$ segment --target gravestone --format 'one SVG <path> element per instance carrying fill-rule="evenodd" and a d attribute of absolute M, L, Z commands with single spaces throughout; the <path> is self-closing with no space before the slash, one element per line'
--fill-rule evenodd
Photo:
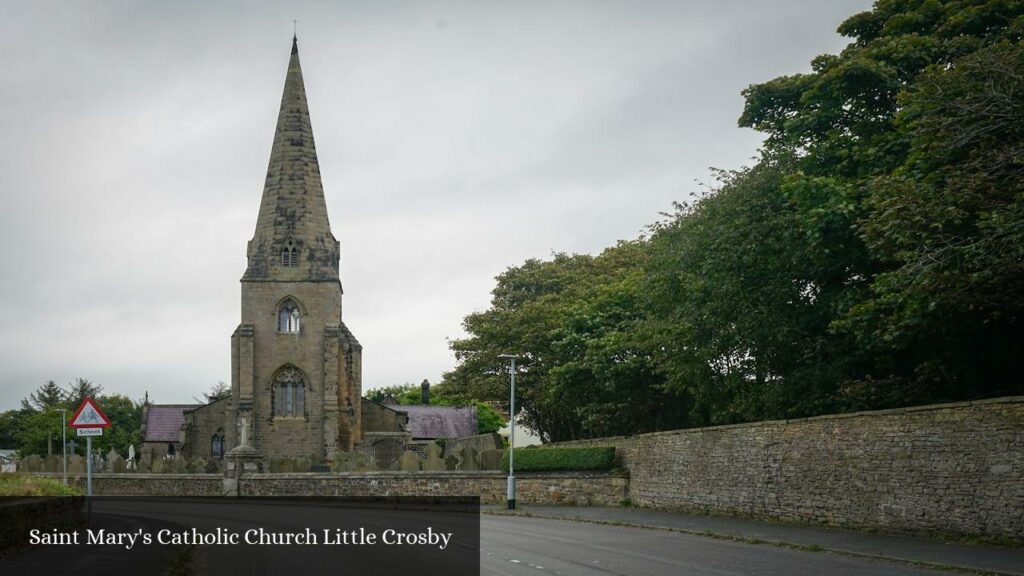
<path fill-rule="evenodd" d="M 19 471 L 32 472 L 40 472 L 42 469 L 42 460 L 40 456 L 35 454 L 32 454 L 21 460 L 19 464 Z"/>
<path fill-rule="evenodd" d="M 79 455 L 75 454 L 68 457 L 68 469 L 69 475 L 74 475 L 78 476 L 86 473 L 86 465 L 85 458 Z"/>
<path fill-rule="evenodd" d="M 480 468 L 483 470 L 501 470 L 501 461 L 504 454 L 504 450 L 487 450 L 481 452 L 479 456 L 480 462 Z"/>
<path fill-rule="evenodd" d="M 126 464 L 124 459 L 112 448 L 111 448 L 107 455 L 106 459 L 109 472 L 116 473 L 124 473 L 126 470 Z"/>
<path fill-rule="evenodd" d="M 308 457 L 303 456 L 295 459 L 295 467 L 294 472 L 309 472 L 312 464 L 311 459 Z"/>
<path fill-rule="evenodd" d="M 401 455 L 399 463 L 401 471 L 408 472 L 420 471 L 421 461 L 421 457 L 413 451 L 407 450 Z"/>
<path fill-rule="evenodd" d="M 443 471 L 447 469 L 445 460 L 441 456 L 442 448 L 435 443 L 430 443 L 425 447 L 426 457 L 422 464 L 422 470 L 427 471 Z"/>
<path fill-rule="evenodd" d="M 189 471 L 193 473 L 206 473 L 207 463 L 203 458 L 199 457 L 193 460 L 189 466 Z"/>
<path fill-rule="evenodd" d="M 52 454 L 48 454 L 43 461 L 43 471 L 53 473 L 62 472 L 62 464 L 61 457 Z"/>
<path fill-rule="evenodd" d="M 445 457 L 446 470 L 455 471 L 458 467 L 458 458 L 454 455 L 450 455 Z"/>
<path fill-rule="evenodd" d="M 178 457 L 172 459 L 170 469 L 175 473 L 187 473 L 188 469 L 187 460 L 183 457 Z"/>
<path fill-rule="evenodd" d="M 140 472 L 151 472 L 153 463 L 151 451 L 148 449 L 144 449 L 139 459 L 138 467 Z"/>
<path fill-rule="evenodd" d="M 152 473 L 157 474 L 162 474 L 170 470 L 167 461 L 159 459 L 152 462 L 151 467 Z"/>
<path fill-rule="evenodd" d="M 479 470 L 480 467 L 476 451 L 472 447 L 466 446 L 459 451 L 459 461 L 458 470 Z"/>
<path fill-rule="evenodd" d="M 354 472 L 371 471 L 376 469 L 370 457 L 364 454 L 357 452 L 340 452 L 335 455 L 335 459 L 331 464 L 330 470 L 334 472 Z"/>

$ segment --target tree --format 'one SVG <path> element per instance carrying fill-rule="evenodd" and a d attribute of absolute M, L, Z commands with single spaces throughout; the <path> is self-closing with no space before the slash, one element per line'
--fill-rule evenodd
<path fill-rule="evenodd" d="M 47 383 L 41 386 L 26 399 L 21 400 L 23 409 L 41 411 L 45 411 L 54 408 L 64 407 L 66 404 L 67 394 L 53 380 L 49 380 Z"/>
<path fill-rule="evenodd" d="M 654 370 L 647 342 L 636 335 L 644 316 L 639 292 L 645 248 L 641 241 L 610 248 L 599 256 L 556 254 L 551 261 L 529 260 L 521 266 L 510 268 L 498 277 L 490 310 L 468 316 L 463 323 L 469 337 L 451 343 L 460 365 L 444 376 L 443 388 L 452 395 L 504 403 L 508 397 L 507 363 L 497 356 L 513 350 L 523 356 L 517 378 L 518 408 L 521 412 L 521 422 L 548 440 L 564 440 L 679 426 L 679 404 Z"/>
<path fill-rule="evenodd" d="M 103 389 L 101 385 L 92 383 L 90 380 L 79 377 L 73 382 L 68 384 L 66 394 L 67 404 L 74 409 L 78 407 L 83 402 L 86 397 L 96 398 L 100 395 Z"/>
<path fill-rule="evenodd" d="M 219 381 L 219 382 L 211 386 L 207 392 L 204 395 L 205 400 L 195 399 L 198 402 L 212 403 L 213 402 L 230 397 L 232 388 L 223 381 Z M 142 402 L 144 406 L 148 401 L 148 391 Z"/>

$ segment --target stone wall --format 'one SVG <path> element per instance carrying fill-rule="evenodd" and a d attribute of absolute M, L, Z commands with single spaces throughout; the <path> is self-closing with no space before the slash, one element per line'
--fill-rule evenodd
<path fill-rule="evenodd" d="M 374 472 L 331 474 L 256 474 L 243 477 L 239 482 L 240 493 L 244 496 L 280 496 L 300 494 L 314 496 L 419 496 L 480 495 L 482 504 L 504 503 L 506 496 L 506 474 L 499 472 L 448 472 Z M 620 474 L 576 472 L 525 474 L 517 476 L 517 502 L 536 505 L 584 505 L 617 506 L 626 498 L 628 478 Z"/>
<path fill-rule="evenodd" d="M 224 476 L 220 474 L 160 474 L 128 473 L 126 474 L 93 474 L 93 495 L 100 496 L 220 496 L 224 493 Z M 77 487 L 84 492 L 86 488 L 86 478 L 84 474 L 69 476 L 69 485 Z M 60 480 L 62 474 L 38 474 Z"/>
<path fill-rule="evenodd" d="M 223 494 L 246 496 L 470 496 L 480 495 L 483 504 L 504 503 L 506 495 L 506 476 L 499 472 L 360 472 L 356 473 L 270 473 L 244 476 L 236 485 L 219 474 L 93 474 L 93 495 L 156 496 L 219 496 Z M 618 506 L 626 497 L 628 478 L 620 474 L 573 472 L 528 474 L 517 476 L 517 500 L 525 504 L 542 505 L 587 505 Z M 69 484 L 85 490 L 85 476 L 69 478 Z M 60 474 L 39 474 L 59 479 Z"/>
<path fill-rule="evenodd" d="M 981 401 L 664 432 L 559 444 L 616 446 L 619 462 L 630 474 L 629 497 L 636 504 L 648 507 L 701 511 L 903 532 L 937 532 L 996 535 L 1024 540 L 1024 396 Z"/>

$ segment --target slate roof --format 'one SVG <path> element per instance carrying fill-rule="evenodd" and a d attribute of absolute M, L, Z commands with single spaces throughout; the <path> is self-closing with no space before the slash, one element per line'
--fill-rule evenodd
<path fill-rule="evenodd" d="M 202 405 L 196 404 L 172 405 L 153 405 L 147 406 L 143 424 L 143 442 L 180 442 L 179 432 L 184 422 L 184 412 L 197 408 Z"/>
<path fill-rule="evenodd" d="M 459 438 L 478 435 L 476 406 L 464 407 L 438 406 L 428 405 L 405 405 L 403 406 L 388 406 L 400 412 L 405 412 L 408 416 L 408 429 L 413 438 L 422 439 L 447 438 Z"/>

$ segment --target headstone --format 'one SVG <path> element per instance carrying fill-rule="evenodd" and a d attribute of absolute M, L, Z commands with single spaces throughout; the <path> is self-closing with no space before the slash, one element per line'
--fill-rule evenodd
<path fill-rule="evenodd" d="M 407 450 L 401 455 L 399 463 L 400 470 L 406 472 L 414 472 L 420 470 L 421 463 L 421 459 L 419 455 L 412 451 Z"/>
<path fill-rule="evenodd" d="M 430 443 L 425 447 L 426 458 L 423 462 L 422 467 L 423 471 L 443 471 L 447 469 L 445 460 L 441 457 L 442 449 L 440 446 L 435 443 Z"/>
<path fill-rule="evenodd" d="M 109 471 L 113 473 L 124 473 L 126 470 L 125 460 L 112 448 L 107 455 L 107 462 Z"/>
<path fill-rule="evenodd" d="M 480 468 L 483 470 L 501 470 L 501 461 L 504 454 L 504 450 L 487 450 L 481 452 L 479 456 L 480 458 Z"/>
<path fill-rule="evenodd" d="M 151 450 L 147 449 L 143 449 L 139 459 L 138 469 L 142 472 L 148 472 L 152 471 L 152 467 L 153 463 Z"/>
<path fill-rule="evenodd" d="M 69 475 L 79 476 L 86 473 L 86 465 L 85 458 L 77 454 L 68 456 L 68 469 Z"/>
<path fill-rule="evenodd" d="M 172 459 L 170 469 L 175 473 L 188 473 L 188 465 L 187 460 L 183 457 L 179 457 Z"/>
<path fill-rule="evenodd" d="M 334 472 L 347 472 L 368 471 L 375 470 L 372 460 L 365 454 L 358 452 L 340 452 L 335 454 L 335 457 L 330 466 L 330 470 Z"/>
<path fill-rule="evenodd" d="M 481 468 L 478 460 L 476 451 L 472 447 L 466 446 L 459 451 L 459 461 L 458 470 L 478 470 Z"/>
<path fill-rule="evenodd" d="M 210 462 L 206 463 L 205 470 L 203 470 L 207 473 L 223 473 L 223 460 L 219 459 L 212 459 Z"/>
<path fill-rule="evenodd" d="M 302 456 L 294 460 L 294 472 L 309 472 L 311 465 L 311 461 L 309 457 Z"/>
<path fill-rule="evenodd" d="M 53 473 L 62 472 L 63 467 L 61 459 L 62 458 L 52 454 L 48 454 L 43 461 L 43 471 Z"/>
<path fill-rule="evenodd" d="M 161 474 L 169 471 L 168 462 L 162 459 L 159 459 L 152 462 L 151 469 L 152 473 L 157 474 Z"/>
<path fill-rule="evenodd" d="M 19 471 L 32 472 L 39 472 L 42 468 L 42 460 L 39 455 L 33 454 L 26 457 L 19 462 Z"/>
<path fill-rule="evenodd" d="M 189 466 L 189 471 L 193 473 L 205 473 L 206 471 L 207 463 L 203 458 L 199 457 L 192 461 Z"/>

